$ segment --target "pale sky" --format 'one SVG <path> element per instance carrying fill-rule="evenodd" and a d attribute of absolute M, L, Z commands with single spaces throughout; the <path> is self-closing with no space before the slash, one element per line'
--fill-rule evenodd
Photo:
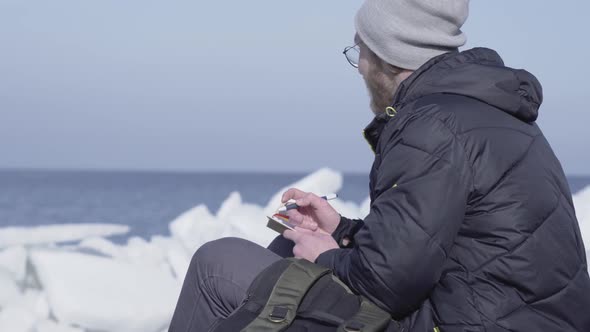
<path fill-rule="evenodd" d="M 354 39 L 353 17 L 362 1 L 241 1 L 57 0 L 47 1 L 0 0 L 0 168 L 60 168 L 246 171 L 310 171 L 325 166 L 348 172 L 368 172 L 373 156 L 361 135 L 362 130 L 372 117 L 364 84 L 355 69 L 348 65 L 341 52 Z M 590 116 L 587 106 L 590 48 L 587 42 L 589 1 L 474 0 L 464 30 L 469 38 L 466 47 L 485 46 L 496 49 L 509 66 L 527 69 L 538 77 L 544 87 L 545 98 L 538 121 L 556 152 L 568 174 L 590 174 Z"/>

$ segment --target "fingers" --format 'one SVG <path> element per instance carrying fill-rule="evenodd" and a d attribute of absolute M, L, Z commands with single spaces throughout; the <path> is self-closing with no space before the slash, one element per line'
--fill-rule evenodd
<path fill-rule="evenodd" d="M 320 207 L 324 204 L 326 204 L 326 201 L 320 197 L 312 193 L 302 191 L 298 189 L 294 188 L 289 188 L 283 195 L 281 200 L 284 203 L 291 199 L 295 200 L 297 205 L 301 207 L 311 206 L 316 207 Z"/>
<path fill-rule="evenodd" d="M 289 218 L 289 222 L 291 222 L 298 225 L 302 223 L 303 223 L 304 219 L 305 219 L 303 214 L 302 214 L 295 209 L 294 209 L 286 211 L 286 214 Z"/>
<path fill-rule="evenodd" d="M 287 215 L 289 216 L 289 222 L 298 226 L 311 230 L 315 230 L 318 228 L 318 224 L 309 218 L 305 218 L 305 216 L 296 210 L 295 209 L 287 211 Z"/>
<path fill-rule="evenodd" d="M 326 202 L 322 198 L 312 193 L 305 193 L 304 197 L 298 198 L 296 200 L 296 204 L 301 207 L 311 206 L 316 208 L 321 206 Z"/>
<path fill-rule="evenodd" d="M 298 189 L 294 188 L 289 188 L 282 196 L 282 200 L 281 198 L 282 203 L 284 203 L 291 199 L 295 199 L 296 200 L 306 195 L 306 193 Z"/>
<path fill-rule="evenodd" d="M 283 234 L 284 237 L 294 242 L 295 244 L 293 248 L 293 254 L 295 258 L 302 258 L 303 256 L 304 245 L 302 243 L 304 237 L 308 236 L 313 232 L 296 226 L 294 231 L 292 230 L 286 230 Z"/>
<path fill-rule="evenodd" d="M 294 228 L 296 232 L 298 232 L 304 234 L 314 234 L 314 231 L 312 230 L 297 226 L 294 227 Z"/>
<path fill-rule="evenodd" d="M 296 244 L 293 248 L 293 256 L 296 258 L 303 258 L 303 248 L 301 246 L 297 245 Z"/>
<path fill-rule="evenodd" d="M 283 237 L 297 243 L 301 241 L 303 237 L 311 235 L 314 235 L 314 231 L 297 226 L 295 226 L 293 230 L 288 229 L 283 232 Z"/>
<path fill-rule="evenodd" d="M 304 233 L 291 230 L 288 229 L 283 232 L 283 237 L 292 241 L 296 243 L 298 242 L 300 238 Z"/>
<path fill-rule="evenodd" d="M 312 221 L 304 220 L 299 226 L 300 228 L 304 228 L 308 230 L 315 231 L 317 230 L 319 226 L 318 225 L 317 223 Z"/>

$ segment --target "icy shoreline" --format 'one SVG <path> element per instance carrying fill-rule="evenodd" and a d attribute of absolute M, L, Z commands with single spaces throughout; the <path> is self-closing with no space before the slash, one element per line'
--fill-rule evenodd
<path fill-rule="evenodd" d="M 125 245 L 114 244 L 107 236 L 126 234 L 130 230 L 125 225 L 57 225 L 21 228 L 17 227 L 0 228 L 0 331 L 24 331 L 52 332 L 97 331 L 153 332 L 166 331 L 192 254 L 202 244 L 221 237 L 230 236 L 244 237 L 265 247 L 277 234 L 265 227 L 265 217 L 280 204 L 280 196 L 285 188 L 278 191 L 264 207 L 243 202 L 238 192 L 231 193 L 214 215 L 205 205 L 200 205 L 180 215 L 169 224 L 170 236 L 152 236 L 149 241 L 136 237 L 130 237 Z M 340 173 L 327 169 L 322 169 L 290 185 L 308 191 L 319 193 L 338 192 L 342 185 L 342 177 Z M 590 186 L 574 195 L 574 202 L 585 244 L 590 242 Z M 351 217 L 363 217 L 369 212 L 368 198 L 361 205 L 337 200 L 330 202 L 341 214 Z"/>

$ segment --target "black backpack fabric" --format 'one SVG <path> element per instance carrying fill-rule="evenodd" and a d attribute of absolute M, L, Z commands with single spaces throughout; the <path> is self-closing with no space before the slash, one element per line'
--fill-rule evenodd
<path fill-rule="evenodd" d="M 361 296 L 353 294 L 343 283 L 334 276 L 330 270 L 305 260 L 289 258 L 275 262 L 258 275 L 249 288 L 247 297 L 238 308 L 227 318 L 216 322 L 210 331 L 217 332 L 273 332 L 277 331 L 302 332 L 398 332 L 404 331 L 399 323 L 391 319 L 390 315 Z"/>

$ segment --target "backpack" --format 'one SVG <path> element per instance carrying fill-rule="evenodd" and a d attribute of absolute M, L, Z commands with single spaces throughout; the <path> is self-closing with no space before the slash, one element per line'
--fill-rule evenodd
<path fill-rule="evenodd" d="M 302 259 L 286 258 L 273 263 L 257 276 L 248 289 L 246 298 L 236 310 L 227 318 L 218 320 L 209 331 L 216 332 L 276 332 L 280 331 L 299 332 L 400 332 L 404 331 L 399 323 L 391 319 L 390 315 L 363 297 L 355 294 L 328 269 Z"/>

